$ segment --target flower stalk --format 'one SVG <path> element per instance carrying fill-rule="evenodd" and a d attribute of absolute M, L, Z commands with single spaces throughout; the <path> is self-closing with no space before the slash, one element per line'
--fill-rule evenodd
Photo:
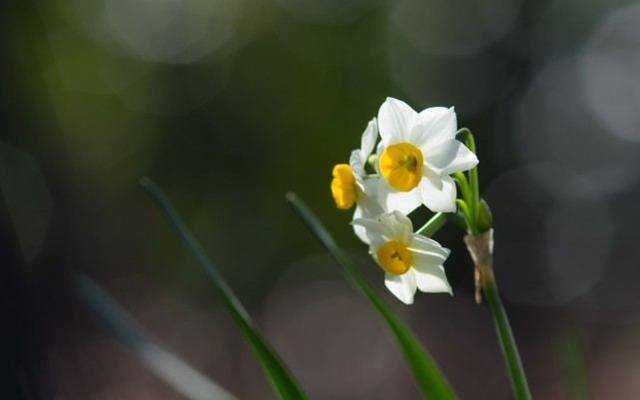
<path fill-rule="evenodd" d="M 447 214 L 440 212 L 434 215 L 427 223 L 417 230 L 416 233 L 427 237 L 431 237 L 445 225 L 447 221 Z"/>
<path fill-rule="evenodd" d="M 505 361 L 516 399 L 521 400 L 527 400 L 532 398 L 520 356 L 506 311 L 503 305 L 495 279 L 493 271 L 493 229 L 478 235 L 465 235 L 464 240 L 475 266 L 476 296 L 476 302 L 481 303 L 481 290 L 492 313 Z"/>
<path fill-rule="evenodd" d="M 467 235 L 463 238 L 474 264 L 475 300 L 479 305 L 482 301 L 483 294 L 492 313 L 506 365 L 516 399 L 521 400 L 527 400 L 532 398 L 520 356 L 506 311 L 503 305 L 493 271 L 493 241 L 492 216 L 489 206 L 480 196 L 478 170 L 477 165 L 466 173 L 459 172 L 455 174 L 454 178 L 460 189 L 463 199 L 458 200 L 460 212 L 464 215 L 467 226 Z M 463 128 L 458 131 L 457 137 L 461 139 L 472 152 L 476 153 L 476 146 L 472 132 L 467 128 Z"/>

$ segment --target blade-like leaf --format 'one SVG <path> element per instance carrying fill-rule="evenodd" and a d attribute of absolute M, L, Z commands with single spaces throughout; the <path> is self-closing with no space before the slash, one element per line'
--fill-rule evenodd
<path fill-rule="evenodd" d="M 285 400 L 294 399 L 307 399 L 306 395 L 302 390 L 294 377 L 277 354 L 266 342 L 258 331 L 253 325 L 251 318 L 217 269 L 182 220 L 166 196 L 158 186 L 148 178 L 140 178 L 140 184 L 165 213 L 174 229 L 179 235 L 185 245 L 211 279 L 220 297 L 236 323 L 253 349 L 256 356 L 261 363 L 269 378 L 272 385 L 280 397 Z"/>
<path fill-rule="evenodd" d="M 594 398 L 589 384 L 587 363 L 586 358 L 586 347 L 584 337 L 579 327 L 571 324 L 566 328 L 566 332 L 559 338 L 556 344 L 560 364 L 564 373 L 564 379 L 568 394 L 568 399 L 573 400 L 589 400 Z"/>
<path fill-rule="evenodd" d="M 286 197 L 296 213 L 304 222 L 331 254 L 354 284 L 369 301 L 386 322 L 402 351 L 425 397 L 432 399 L 455 399 L 454 392 L 431 357 L 423 347 L 409 328 L 401 321 L 393 313 L 366 282 L 346 254 L 337 244 L 315 215 L 310 210 L 294 193 L 288 193 Z"/>
<path fill-rule="evenodd" d="M 78 291 L 80 295 L 94 313 L 119 341 L 130 349 L 148 368 L 168 385 L 186 398 L 192 400 L 235 400 L 234 396 L 229 393 L 223 388 L 199 372 L 170 352 L 156 344 L 144 334 L 136 321 L 105 291 L 89 278 L 82 276 L 76 276 L 76 282 Z"/>

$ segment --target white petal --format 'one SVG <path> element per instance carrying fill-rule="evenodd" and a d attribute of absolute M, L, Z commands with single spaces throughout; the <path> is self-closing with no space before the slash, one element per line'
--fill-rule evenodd
<path fill-rule="evenodd" d="M 439 293 L 444 292 L 453 295 L 452 290 L 447 278 L 443 266 L 426 266 L 422 265 L 418 268 L 417 264 L 414 268 L 414 272 L 417 286 L 420 291 L 428 293 Z"/>
<path fill-rule="evenodd" d="M 361 141 L 361 146 L 360 150 L 363 158 L 366 163 L 366 160 L 373 151 L 378 134 L 377 120 L 374 118 L 370 120 L 362 136 Z"/>
<path fill-rule="evenodd" d="M 377 174 L 381 175 L 380 169 L 379 166 L 379 162 L 380 158 L 386 147 L 382 140 L 380 141 L 377 146 L 376 151 L 376 159 L 379 160 L 374 163 L 374 168 Z"/>
<path fill-rule="evenodd" d="M 431 166 L 425 163 L 423 167 L 423 179 L 426 179 L 430 181 L 432 185 L 433 185 L 439 190 L 441 190 L 443 185 L 443 180 L 441 176 L 435 171 L 431 169 Z"/>
<path fill-rule="evenodd" d="M 408 272 L 402 275 L 395 275 L 387 273 L 385 275 L 385 285 L 399 300 L 408 305 L 413 303 L 413 300 L 417 285 L 413 270 L 409 270 Z"/>
<path fill-rule="evenodd" d="M 425 159 L 425 163 L 434 171 L 441 175 L 450 175 L 456 172 L 469 170 L 478 164 L 478 160 L 475 154 L 462 143 L 457 140 L 448 140 L 428 150 L 423 152 Z"/>
<path fill-rule="evenodd" d="M 402 101 L 392 98 L 387 98 L 385 102 L 380 107 L 378 115 L 378 122 L 381 139 L 388 145 L 408 140 L 409 134 L 413 119 L 417 114 L 412 108 Z"/>
<path fill-rule="evenodd" d="M 359 190 L 356 208 L 353 217 L 353 221 L 361 219 L 377 220 L 378 216 L 385 212 L 377 200 L 377 179 L 366 179 L 357 178 L 357 182 Z M 371 244 L 371 241 L 366 231 L 365 227 L 359 224 L 353 224 L 355 234 L 366 244 Z"/>
<path fill-rule="evenodd" d="M 414 234 L 410 249 L 413 259 L 413 267 L 416 277 L 417 284 L 419 289 L 424 292 L 446 292 L 452 294 L 451 288 L 447 280 L 443 265 L 450 252 L 448 249 L 444 248 L 438 243 L 431 239 Z"/>
<path fill-rule="evenodd" d="M 404 214 L 408 214 L 417 208 L 422 204 L 422 197 L 419 186 L 409 192 L 398 192 L 387 184 L 388 183 L 382 178 L 379 185 L 379 192 L 378 199 L 383 208 L 388 212 L 395 211 L 399 211 Z"/>
<path fill-rule="evenodd" d="M 367 234 L 366 230 L 363 225 L 357 224 L 352 224 L 354 232 L 359 239 L 366 244 L 370 244 L 370 240 Z M 353 218 L 354 221 L 362 218 L 362 209 L 359 205 L 356 206 Z"/>
<path fill-rule="evenodd" d="M 363 209 L 363 216 L 366 218 L 374 218 L 385 212 L 378 200 L 378 187 L 380 184 L 380 178 L 375 178 L 361 179 L 357 178 L 358 185 L 360 189 L 360 195 L 359 193 L 358 203 Z"/>
<path fill-rule="evenodd" d="M 365 179 L 361 177 L 356 177 L 358 184 L 361 189 L 367 196 L 372 197 L 377 197 L 378 193 L 378 186 L 379 182 L 378 182 L 380 178 L 369 178 Z"/>
<path fill-rule="evenodd" d="M 455 201 L 457 192 L 456 190 L 456 186 L 452 178 L 448 176 L 444 176 L 441 178 L 442 186 L 440 189 L 433 184 L 430 179 L 422 179 L 419 187 L 421 191 L 422 201 L 427 208 L 434 212 L 456 212 L 456 206 Z"/>
<path fill-rule="evenodd" d="M 411 220 L 399 211 L 394 211 L 394 212 L 383 214 L 379 216 L 379 220 L 386 226 L 387 226 L 392 235 L 390 239 L 399 241 L 406 244 L 410 243 L 413 235 L 413 226 Z"/>
<path fill-rule="evenodd" d="M 363 160 L 360 150 L 353 150 L 350 155 L 349 164 L 354 171 L 357 176 L 362 177 L 366 174 L 365 168 L 365 164 L 366 160 Z"/>
<path fill-rule="evenodd" d="M 365 234 L 370 245 L 370 253 L 375 254 L 378 248 L 389 241 L 393 234 L 388 227 L 376 219 L 364 218 L 354 219 L 351 224 L 355 226 L 360 226 L 365 230 Z"/>
<path fill-rule="evenodd" d="M 425 146 L 430 147 L 435 146 L 441 143 L 455 138 L 457 131 L 457 122 L 456 115 L 453 108 L 433 107 L 424 110 L 417 115 L 411 127 L 411 142 L 421 147 Z"/>
<path fill-rule="evenodd" d="M 410 251 L 433 257 L 434 261 L 441 264 L 446 260 L 450 253 L 450 250 L 441 246 L 438 242 L 434 240 L 421 235 L 414 234 L 408 247 Z"/>

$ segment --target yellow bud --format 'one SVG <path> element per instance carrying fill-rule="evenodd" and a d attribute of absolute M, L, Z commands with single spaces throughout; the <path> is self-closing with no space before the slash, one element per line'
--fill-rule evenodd
<path fill-rule="evenodd" d="M 348 164 L 338 164 L 333 169 L 333 178 L 331 184 L 331 191 L 336 205 L 338 209 L 344 209 L 342 210 L 350 209 L 355 204 L 357 197 L 357 190 L 355 177 L 353 169 Z"/>

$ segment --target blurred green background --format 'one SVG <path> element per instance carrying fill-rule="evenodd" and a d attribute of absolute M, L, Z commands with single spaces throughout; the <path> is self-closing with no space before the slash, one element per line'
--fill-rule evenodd
<path fill-rule="evenodd" d="M 292 189 L 308 202 L 345 247 L 352 251 L 370 282 L 407 319 L 439 362 L 462 398 L 509 399 L 511 394 L 488 311 L 474 304 L 472 267 L 455 226 L 448 227 L 436 237 L 454 253 L 445 266 L 456 296 L 419 295 L 414 306 L 405 308 L 383 289 L 382 276 L 348 226 L 351 215 L 334 209 L 329 191 L 331 166 L 346 160 L 386 95 L 403 99 L 417 109 L 438 105 L 456 107 L 459 125 L 473 129 L 479 149 L 481 185 L 495 215 L 497 272 L 535 398 L 636 398 L 640 393 L 640 311 L 638 231 L 640 188 L 640 5 L 633 1 L 417 0 L 51 0 L 3 3 L 0 22 L 2 45 L 0 183 L 3 195 L 3 264 L 7 272 L 3 312 L 10 328 L 6 331 L 10 376 L 29 383 L 33 398 L 96 399 L 180 398 L 116 343 L 75 297 L 70 273 L 84 272 L 106 287 L 160 341 L 244 400 L 273 398 L 259 367 L 219 303 L 209 282 L 136 183 L 140 176 L 149 176 L 162 186 L 237 293 L 313 398 L 339 399 L 418 398 L 418 392 L 396 348 L 363 299 L 346 283 L 336 266 L 286 206 L 283 193 Z M 419 213 L 412 218 L 421 223 L 427 216 Z"/>

